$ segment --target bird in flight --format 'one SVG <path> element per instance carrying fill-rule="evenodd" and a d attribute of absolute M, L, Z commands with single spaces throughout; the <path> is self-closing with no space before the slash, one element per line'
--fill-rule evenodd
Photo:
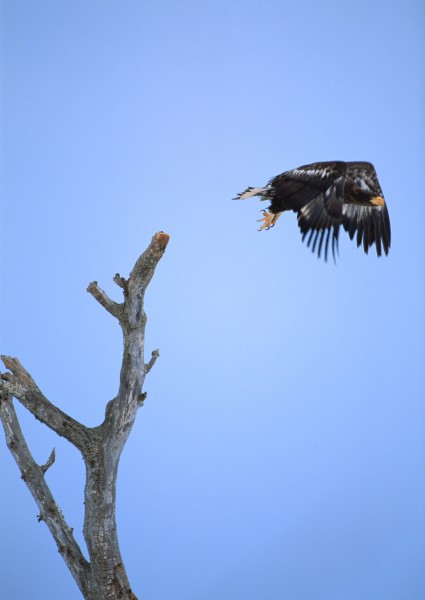
<path fill-rule="evenodd" d="M 282 213 L 291 210 L 297 213 L 298 223 L 302 236 L 312 250 L 327 260 L 330 242 L 334 259 L 338 248 L 338 238 L 341 224 L 352 240 L 356 235 L 357 247 L 362 244 L 366 255 L 371 246 L 375 244 L 377 255 L 388 254 L 391 240 L 391 234 L 389 214 L 374 166 L 368 162 L 353 162 L 333 161 L 308 164 L 285 172 L 271 179 L 265 187 L 255 188 L 249 187 L 233 199 L 240 200 L 256 196 L 271 203 L 268 209 L 263 211 L 263 218 L 259 220 L 261 230 L 273 227 Z"/>

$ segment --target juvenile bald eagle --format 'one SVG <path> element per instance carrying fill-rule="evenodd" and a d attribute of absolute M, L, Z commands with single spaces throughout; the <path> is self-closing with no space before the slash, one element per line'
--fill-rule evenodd
<path fill-rule="evenodd" d="M 362 244 L 366 255 L 371 246 L 375 244 L 378 257 L 382 255 L 382 248 L 387 256 L 390 247 L 391 235 L 389 214 L 374 166 L 367 162 L 352 162 L 334 161 L 309 164 L 283 173 L 270 180 L 266 187 L 258 188 L 248 188 L 234 199 L 244 199 L 256 196 L 271 203 L 267 210 L 263 210 L 263 218 L 258 221 L 262 223 L 260 230 L 269 229 L 274 226 L 282 213 L 289 210 L 296 211 L 303 241 L 307 238 L 307 244 L 320 257 L 323 250 L 327 261 L 330 237 L 333 257 L 338 249 L 338 237 L 341 224 L 352 240 L 356 234 L 357 247 Z"/>

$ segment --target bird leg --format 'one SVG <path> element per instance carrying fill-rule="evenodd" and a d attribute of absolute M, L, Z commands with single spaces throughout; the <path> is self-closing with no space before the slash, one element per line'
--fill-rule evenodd
<path fill-rule="evenodd" d="M 281 212 L 277 213 L 272 213 L 265 210 L 263 210 L 263 218 L 257 221 L 258 222 L 263 222 L 263 223 L 260 227 L 259 231 L 263 230 L 264 229 L 269 229 L 274 226 L 278 219 L 282 213 Z"/>

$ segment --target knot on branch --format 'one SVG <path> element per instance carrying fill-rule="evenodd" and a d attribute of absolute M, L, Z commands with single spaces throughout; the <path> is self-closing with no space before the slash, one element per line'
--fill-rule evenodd
<path fill-rule="evenodd" d="M 144 392 L 140 393 L 137 400 L 139 408 L 140 407 L 142 407 L 147 396 L 147 392 Z"/>

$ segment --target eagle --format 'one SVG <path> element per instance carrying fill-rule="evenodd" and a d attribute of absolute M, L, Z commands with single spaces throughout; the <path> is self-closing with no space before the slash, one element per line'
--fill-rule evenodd
<path fill-rule="evenodd" d="M 330 242 L 334 261 L 338 246 L 339 233 L 341 224 L 352 240 L 356 235 L 357 247 L 362 244 L 366 255 L 371 246 L 375 244 L 377 255 L 388 254 L 391 240 L 390 220 L 386 203 L 373 165 L 368 162 L 355 162 L 332 161 L 308 164 L 285 172 L 271 179 L 265 187 L 249 187 L 233 199 L 240 200 L 257 196 L 270 202 L 268 209 L 263 211 L 263 218 L 258 221 L 262 224 L 259 230 L 269 229 L 274 226 L 282 213 L 291 210 L 297 213 L 298 223 L 302 236 L 302 241 L 306 240 L 308 246 L 321 257 L 322 253 L 327 261 Z"/>

